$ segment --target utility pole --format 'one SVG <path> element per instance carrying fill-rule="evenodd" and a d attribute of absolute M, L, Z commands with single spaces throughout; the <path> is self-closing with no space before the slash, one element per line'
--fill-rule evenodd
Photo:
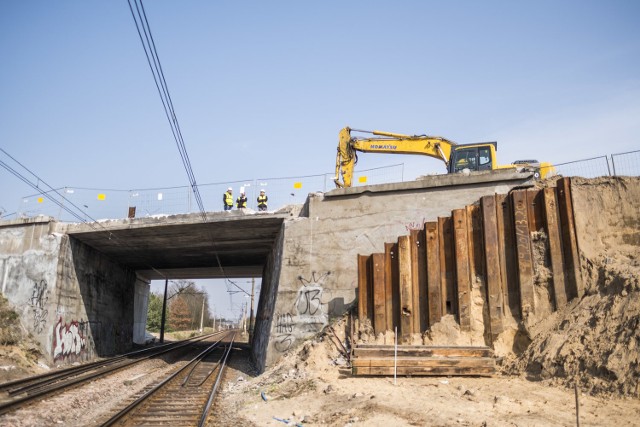
<path fill-rule="evenodd" d="M 253 277 L 252 280 L 251 301 L 250 317 L 249 326 L 249 343 L 251 344 L 253 336 L 254 322 L 254 299 L 255 281 L 255 277 Z"/>
<path fill-rule="evenodd" d="M 167 299 L 168 281 L 168 277 L 165 282 L 165 287 L 164 291 L 163 304 L 161 320 L 160 341 L 160 343 L 164 343 L 164 332 L 165 328 L 166 312 Z"/>
<path fill-rule="evenodd" d="M 203 321 L 204 317 L 205 299 L 205 294 L 202 294 L 203 301 L 202 302 L 201 318 L 200 327 L 200 333 L 204 332 L 203 331 Z"/>
<path fill-rule="evenodd" d="M 247 331 L 246 319 L 247 309 L 247 304 L 245 301 L 242 313 L 242 321 L 243 333 L 244 335 Z"/>

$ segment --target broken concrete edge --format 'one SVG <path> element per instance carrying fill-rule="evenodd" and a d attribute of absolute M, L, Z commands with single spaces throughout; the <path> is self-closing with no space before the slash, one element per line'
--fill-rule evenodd
<path fill-rule="evenodd" d="M 37 215 L 39 216 L 31 217 L 21 218 L 9 220 L 0 220 L 0 227 L 22 226 L 30 224 L 38 224 L 56 222 L 58 221 L 53 217 L 41 215 Z"/>
<path fill-rule="evenodd" d="M 193 222 L 194 217 L 201 217 L 202 213 L 179 214 L 138 218 L 101 219 L 96 221 L 78 222 L 63 222 L 54 217 L 41 215 L 30 217 L 7 220 L 0 220 L 0 227 L 22 226 L 32 224 L 52 223 L 56 226 L 50 232 L 71 233 L 94 232 L 108 226 L 104 231 L 108 231 L 162 225 L 179 225 Z M 259 212 L 246 213 L 241 211 L 221 212 L 206 212 L 206 222 L 215 222 L 236 221 L 244 219 L 253 219 L 260 217 L 280 218 L 284 219 L 299 215 L 304 205 L 288 205 L 276 211 L 267 213 Z"/>
<path fill-rule="evenodd" d="M 77 223 L 64 223 L 64 231 L 70 234 L 76 234 L 85 232 L 106 231 L 112 231 L 136 228 L 154 227 L 160 225 L 174 225 L 193 224 L 195 219 L 202 218 L 200 213 L 169 215 L 161 217 L 153 217 L 143 218 L 102 220 L 97 222 Z M 239 211 L 229 211 L 227 213 L 221 212 L 206 213 L 206 223 L 215 222 L 224 222 L 253 219 L 259 217 L 280 218 L 285 219 L 290 217 L 289 212 L 245 214 Z M 104 230 L 97 229 L 95 227 L 104 228 Z"/>
<path fill-rule="evenodd" d="M 415 180 L 397 183 L 381 184 L 334 189 L 324 193 L 324 197 L 331 197 L 353 195 L 369 192 L 375 193 L 394 192 L 400 191 L 453 186 L 457 187 L 461 186 L 503 181 L 509 181 L 520 180 L 523 184 L 528 183 L 533 184 L 533 172 L 515 172 L 510 170 L 502 171 L 488 171 L 472 172 L 468 175 L 464 174 L 445 174 L 441 175 L 425 176 Z"/>

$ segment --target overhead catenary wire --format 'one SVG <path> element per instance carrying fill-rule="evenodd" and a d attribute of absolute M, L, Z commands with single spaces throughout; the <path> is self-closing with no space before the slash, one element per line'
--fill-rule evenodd
<path fill-rule="evenodd" d="M 135 5 L 135 12 L 130 0 L 127 0 L 141 42 L 159 94 L 165 111 L 165 114 L 170 125 L 172 134 L 179 151 L 181 159 L 189 180 L 191 188 L 203 218 L 206 222 L 206 214 L 202 200 L 193 171 L 184 140 L 170 94 L 153 37 L 146 14 L 142 0 L 133 0 Z"/>
<path fill-rule="evenodd" d="M 130 0 L 127 0 L 141 42 L 157 89 L 160 96 L 167 119 L 170 125 L 173 136 L 177 146 L 186 172 L 189 179 L 191 188 L 200 211 L 201 217 L 203 222 L 207 223 L 207 217 L 204 206 L 191 165 L 177 117 L 172 101 L 159 56 L 146 14 L 142 0 L 133 0 L 135 7 L 135 12 Z M 208 229 L 207 232 L 213 247 L 216 260 L 222 276 L 228 280 L 218 253 L 215 240 Z"/>
<path fill-rule="evenodd" d="M 0 151 L 23 169 L 31 176 L 36 179 L 35 183 L 22 173 L 0 159 L 0 165 L 13 175 L 54 203 L 84 224 L 88 226 L 95 231 L 108 233 L 107 238 L 113 241 L 118 245 L 129 248 L 132 247 L 117 237 L 96 220 L 89 215 L 61 193 L 56 189 L 51 186 L 39 176 L 0 147 Z M 164 274 L 152 265 L 146 264 L 146 267 L 155 272 L 162 277 L 167 278 Z M 54 193 L 67 203 L 67 206 L 51 195 Z M 40 188 L 40 184 L 48 188 L 48 190 Z M 85 218 L 89 218 L 93 222 L 88 222 Z M 71 208 L 75 208 L 75 211 Z"/>
<path fill-rule="evenodd" d="M 50 195 L 51 191 L 56 194 L 66 201 L 80 212 L 84 213 L 81 209 L 48 184 L 38 176 L 21 163 L 2 148 L 0 149 L 3 153 L 26 171 L 32 176 L 38 180 L 34 185 L 28 178 L 23 175 L 18 171 L 0 159 L 0 165 L 12 174 L 47 198 L 74 217 L 82 222 L 86 222 L 83 217 L 66 206 Z M 39 188 L 39 183 L 44 184 L 48 189 L 46 192 Z M 85 217 L 90 217 L 95 223 L 96 221 L 85 213 Z"/>

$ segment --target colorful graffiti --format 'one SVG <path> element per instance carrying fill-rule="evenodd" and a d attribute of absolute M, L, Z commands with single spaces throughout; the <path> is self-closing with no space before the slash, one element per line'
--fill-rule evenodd
<path fill-rule="evenodd" d="M 53 344 L 53 356 L 54 360 L 63 359 L 70 356 L 79 356 L 84 352 L 86 345 L 86 340 L 82 334 L 80 325 L 77 321 L 73 321 L 68 324 L 64 324 L 61 317 L 54 329 Z"/>

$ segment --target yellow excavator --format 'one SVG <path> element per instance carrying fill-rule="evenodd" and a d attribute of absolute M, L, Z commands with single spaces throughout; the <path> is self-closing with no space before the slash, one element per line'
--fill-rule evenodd
<path fill-rule="evenodd" d="M 345 187 L 351 187 L 354 167 L 358 160 L 357 152 L 372 153 L 414 154 L 424 155 L 442 160 L 445 164 L 449 173 L 503 169 L 510 169 L 533 172 L 534 178 L 538 179 L 554 174 L 555 170 L 551 164 L 545 162 L 541 163 L 535 160 L 524 160 L 516 161 L 509 165 L 497 165 L 496 156 L 497 142 L 486 142 L 466 144 L 459 144 L 441 137 L 422 135 L 408 135 L 379 131 L 370 131 L 353 129 L 346 127 L 339 132 L 339 143 L 337 149 L 335 183 L 338 188 Z M 367 138 L 352 136 L 351 132 L 368 133 L 376 136 Z"/>

